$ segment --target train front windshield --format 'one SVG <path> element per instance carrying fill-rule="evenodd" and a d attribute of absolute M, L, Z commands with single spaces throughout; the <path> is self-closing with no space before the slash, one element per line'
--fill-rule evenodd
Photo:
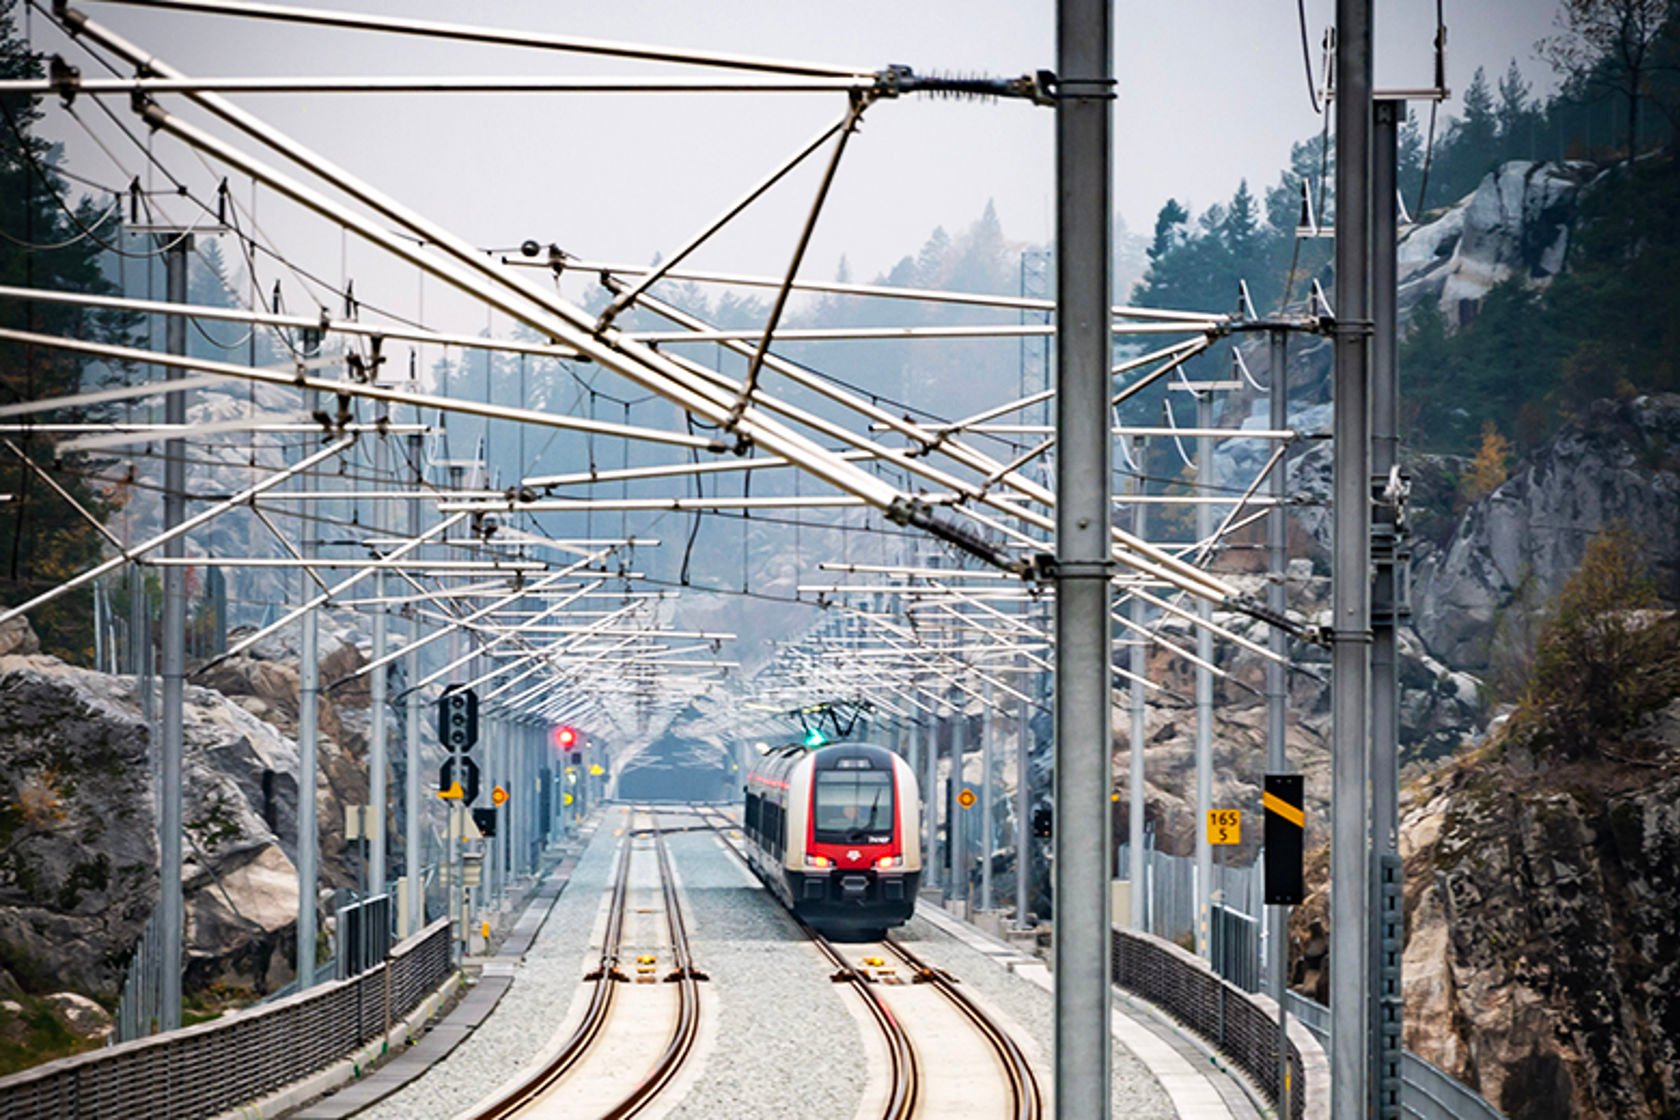
<path fill-rule="evenodd" d="M 823 770 L 816 773 L 814 801 L 815 840 L 827 843 L 885 843 L 890 841 L 893 826 L 894 798 L 890 770 Z"/>

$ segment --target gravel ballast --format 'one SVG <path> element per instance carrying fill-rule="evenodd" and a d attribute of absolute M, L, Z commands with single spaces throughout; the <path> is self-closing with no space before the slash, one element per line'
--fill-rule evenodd
<path fill-rule="evenodd" d="M 673 1120 L 740 1120 L 744 1118 L 827 1118 L 850 1120 L 859 1108 L 865 1081 L 865 1060 L 858 1024 L 843 1002 L 844 988 L 831 982 L 827 965 L 778 904 L 706 832 L 672 835 L 669 844 L 682 876 L 698 966 L 710 976 L 709 993 L 720 1009 L 719 1041 L 691 1091 L 670 1115 Z"/>
<path fill-rule="evenodd" d="M 625 818 L 609 806 L 563 893 L 516 973 L 514 982 L 492 1014 L 444 1060 L 406 1087 L 358 1115 L 367 1120 L 447 1120 L 477 1102 L 527 1065 L 558 1029 L 586 967 L 591 931 L 610 877 L 619 838 L 613 834 Z"/>
<path fill-rule="evenodd" d="M 682 1099 L 656 1104 L 650 1114 L 673 1120 L 749 1120 L 753 1118 L 851 1120 L 858 1112 L 868 1081 L 862 1023 L 847 1004 L 847 989 L 830 981 L 828 965 L 779 905 L 707 831 L 677 832 L 666 837 L 681 888 L 696 966 L 710 978 L 700 989 L 716 1036 L 696 1049 L 693 1068 L 672 1087 Z M 443 1120 L 457 1115 L 524 1068 L 558 1030 L 588 963 L 590 937 L 611 873 L 624 816 L 611 807 L 497 1009 L 443 1063 L 362 1115 L 377 1120 Z M 1052 995 L 918 917 L 894 934 L 926 961 L 955 975 L 975 999 L 1026 1033 L 1043 1088 L 1049 1089 L 1054 1007 Z M 1169 1120 L 1176 1114 L 1161 1086 L 1129 1050 L 1115 1044 L 1113 1114 L 1147 1120 Z M 670 828 L 692 823 L 676 814 L 661 814 L 660 825 Z"/>
<path fill-rule="evenodd" d="M 1053 1053 L 1054 1001 L 1051 993 L 1012 973 L 918 916 L 894 935 L 925 961 L 952 974 L 985 1007 L 1007 1017 L 1030 1034 L 1044 1062 Z M 1113 1046 L 1113 1076 L 1112 1115 L 1137 1120 L 1172 1120 L 1177 1114 L 1165 1092 L 1147 1068 L 1118 1041 Z M 1048 1091 L 1052 1072 L 1046 1064 L 1037 1067 L 1041 1086 Z"/>

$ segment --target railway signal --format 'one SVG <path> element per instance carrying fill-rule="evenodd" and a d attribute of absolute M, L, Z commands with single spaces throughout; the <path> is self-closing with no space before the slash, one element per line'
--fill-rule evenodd
<path fill-rule="evenodd" d="M 556 748 L 562 751 L 571 751 L 578 745 L 579 735 L 575 728 L 568 725 L 561 725 L 554 728 L 551 733 L 553 743 Z"/>
<path fill-rule="evenodd" d="M 443 747 L 452 754 L 465 753 L 476 744 L 478 736 L 478 699 L 474 690 L 452 686 L 443 692 L 438 701 L 438 738 Z"/>
<path fill-rule="evenodd" d="M 1048 808 L 1039 808 L 1033 811 L 1032 820 L 1032 833 L 1035 838 L 1050 839 L 1053 833 L 1053 817 L 1052 810 Z"/>
<path fill-rule="evenodd" d="M 478 766 L 471 757 L 447 758 L 442 764 L 439 781 L 440 799 L 459 800 L 464 805 L 471 805 L 476 801 L 480 788 L 480 776 Z"/>

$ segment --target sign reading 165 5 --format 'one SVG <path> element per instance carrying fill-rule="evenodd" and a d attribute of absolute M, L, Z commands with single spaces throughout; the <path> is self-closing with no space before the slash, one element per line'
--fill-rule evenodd
<path fill-rule="evenodd" d="M 1207 832 L 1208 842 L 1213 845 L 1235 845 L 1241 842 L 1241 811 L 1236 809 L 1214 809 L 1207 812 Z"/>

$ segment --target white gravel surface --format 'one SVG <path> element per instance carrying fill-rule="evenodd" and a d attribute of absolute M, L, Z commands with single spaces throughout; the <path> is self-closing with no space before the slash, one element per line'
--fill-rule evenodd
<path fill-rule="evenodd" d="M 705 1064 L 674 1087 L 684 1094 L 665 1115 L 671 1120 L 853 1120 L 863 1099 L 865 1060 L 860 1023 L 844 1003 L 845 990 L 828 980 L 828 966 L 779 906 L 708 831 L 671 833 L 667 839 L 682 887 L 696 966 L 711 978 L 701 989 L 718 1035 L 694 1057 Z M 557 1030 L 588 962 L 590 936 L 611 872 L 624 816 L 611 808 L 498 1008 L 446 1061 L 360 1116 L 375 1120 L 442 1120 L 457 1115 L 525 1067 Z M 1040 1059 L 1052 1053 L 1053 1003 L 1051 995 L 918 918 L 895 933 L 918 955 L 958 977 L 979 1000 L 1028 1033 Z M 1162 1088 L 1129 1050 L 1115 1044 L 1113 1115 L 1144 1120 L 1169 1120 L 1176 1115 Z M 668 828 L 686 822 L 672 813 L 659 821 Z M 1050 1070 L 1039 1063 L 1041 1082 L 1048 1089 Z"/>
<path fill-rule="evenodd" d="M 450 1057 L 396 1093 L 357 1116 L 369 1120 L 447 1120 L 475 1103 L 522 1069 L 554 1034 L 587 967 L 591 930 L 609 880 L 619 839 L 613 832 L 625 819 L 611 806 L 573 872 L 571 880 L 516 973 L 514 982 L 491 1015 L 459 1045 Z"/>
<path fill-rule="evenodd" d="M 919 916 L 893 934 L 930 965 L 944 969 L 958 979 L 983 1005 L 1004 1015 L 1030 1033 L 1040 1055 L 1051 1056 L 1054 1030 L 1054 1006 L 1052 994 L 1004 969 L 995 962 L 953 938 Z M 1133 1120 L 1172 1120 L 1177 1114 L 1165 1092 L 1145 1066 L 1128 1049 L 1116 1042 L 1113 1049 L 1113 1080 L 1112 1115 Z M 1048 1092 L 1052 1070 L 1039 1065 L 1040 1083 Z"/>
<path fill-rule="evenodd" d="M 668 842 L 682 880 L 697 966 L 711 977 L 701 996 L 715 999 L 720 1009 L 718 1042 L 688 1095 L 670 1114 L 671 1120 L 852 1120 L 864 1090 L 864 1055 L 858 1024 L 842 1002 L 844 987 L 829 982 L 829 968 L 779 906 L 707 832 L 672 834 Z"/>

